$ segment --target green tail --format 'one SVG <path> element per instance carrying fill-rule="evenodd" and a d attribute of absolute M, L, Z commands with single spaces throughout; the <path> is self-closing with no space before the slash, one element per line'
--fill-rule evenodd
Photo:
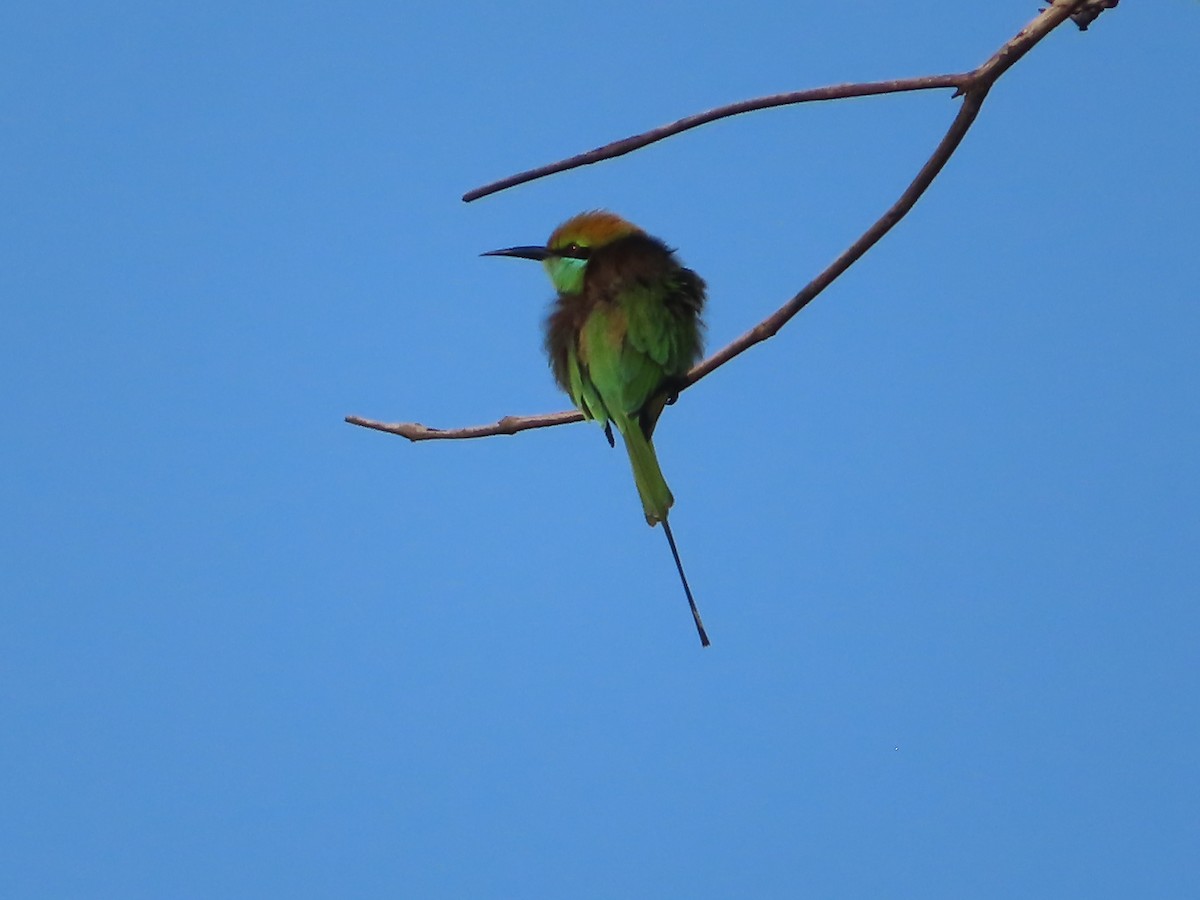
<path fill-rule="evenodd" d="M 662 474 L 651 440 L 646 437 L 638 421 L 616 420 L 616 424 L 624 439 L 647 522 L 651 527 L 661 522 L 687 599 L 702 646 L 707 647 L 710 643 L 689 585 L 667 517 L 674 500 Z"/>
<path fill-rule="evenodd" d="M 617 421 L 618 429 L 622 434 L 630 460 L 636 486 L 643 505 L 646 521 L 652 526 L 667 519 L 668 512 L 674 501 L 660 468 L 652 443 L 643 433 L 637 421 Z"/>

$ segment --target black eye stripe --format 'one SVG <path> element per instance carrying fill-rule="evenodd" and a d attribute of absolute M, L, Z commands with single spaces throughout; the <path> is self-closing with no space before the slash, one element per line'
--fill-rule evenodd
<path fill-rule="evenodd" d="M 579 259 L 587 259 L 589 256 L 590 248 L 572 242 L 559 250 L 558 254 L 563 257 Z"/>

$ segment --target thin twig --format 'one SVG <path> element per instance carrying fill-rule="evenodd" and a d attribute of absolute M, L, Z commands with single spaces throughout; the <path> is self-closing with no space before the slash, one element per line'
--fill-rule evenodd
<path fill-rule="evenodd" d="M 513 175 L 470 191 L 463 195 L 463 202 L 469 202 L 550 175 L 620 156 L 661 140 L 714 121 L 753 111 L 807 102 L 831 100 L 891 93 L 950 88 L 961 90 L 971 77 L 971 72 L 872 82 L 834 85 L 761 97 L 729 104 L 683 118 L 669 124 L 603 146 L 563 160 Z"/>
<path fill-rule="evenodd" d="M 507 416 L 494 423 L 451 429 L 439 429 L 416 423 L 384 423 L 352 415 L 344 417 L 347 423 L 402 436 L 414 442 L 426 440 L 449 439 L 464 439 L 498 435 L 510 435 L 527 430 L 584 421 L 582 413 L 574 410 L 531 416 Z"/>
<path fill-rule="evenodd" d="M 908 213 L 948 161 L 975 120 L 992 84 L 1028 51 L 1064 21 L 1085 9 L 1104 8 L 1113 0 L 1056 0 L 972 73 L 855 85 L 841 85 L 750 101 L 713 110 L 573 158 L 481 188 L 463 199 L 470 199 L 544 175 L 616 156 L 708 121 L 756 109 L 809 100 L 954 86 L 964 97 L 963 104 L 938 146 L 896 202 L 831 264 L 785 304 L 760 323 L 695 366 L 686 376 L 682 391 L 744 351 L 776 334 L 784 325 L 870 249 Z M 494 423 L 455 429 L 436 429 L 416 423 L 385 423 L 347 415 L 347 423 L 404 436 L 410 440 L 461 439 L 516 433 L 526 430 L 580 421 L 584 418 L 577 410 L 527 417 L 507 416 Z M 843 92 L 822 97 L 817 94 L 832 91 Z M 942 83 L 916 84 L 942 79 Z"/>

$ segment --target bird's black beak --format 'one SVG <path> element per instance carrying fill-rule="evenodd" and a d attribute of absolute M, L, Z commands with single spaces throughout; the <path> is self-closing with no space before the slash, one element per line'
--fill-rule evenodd
<path fill-rule="evenodd" d="M 504 256 L 535 260 L 540 261 L 545 259 L 550 255 L 550 251 L 546 247 L 540 246 L 519 246 L 485 252 L 480 255 L 485 256 Z"/>

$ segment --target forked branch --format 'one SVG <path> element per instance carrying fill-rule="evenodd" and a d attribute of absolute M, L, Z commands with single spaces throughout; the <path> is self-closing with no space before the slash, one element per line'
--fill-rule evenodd
<path fill-rule="evenodd" d="M 1018 60 L 1069 17 L 1084 29 L 1105 9 L 1115 7 L 1120 0 L 1056 0 L 979 67 L 968 73 L 832 86 L 754 99 L 720 107 L 540 168 L 521 173 L 469 192 L 463 199 L 468 201 L 555 173 L 618 156 L 703 124 L 754 110 L 799 103 L 907 91 L 954 88 L 956 96 L 963 95 L 963 104 L 936 149 L 895 203 L 846 250 L 780 308 L 750 330 L 696 365 L 685 377 L 684 389 L 751 347 L 775 335 L 795 315 L 859 259 L 911 210 L 961 143 L 975 119 L 993 84 Z M 416 423 L 384 423 L 356 416 L 346 416 L 347 423 L 403 436 L 410 440 L 461 439 L 513 434 L 527 430 L 581 421 L 583 417 L 577 410 L 533 416 L 507 416 L 491 424 L 441 430 Z"/>

